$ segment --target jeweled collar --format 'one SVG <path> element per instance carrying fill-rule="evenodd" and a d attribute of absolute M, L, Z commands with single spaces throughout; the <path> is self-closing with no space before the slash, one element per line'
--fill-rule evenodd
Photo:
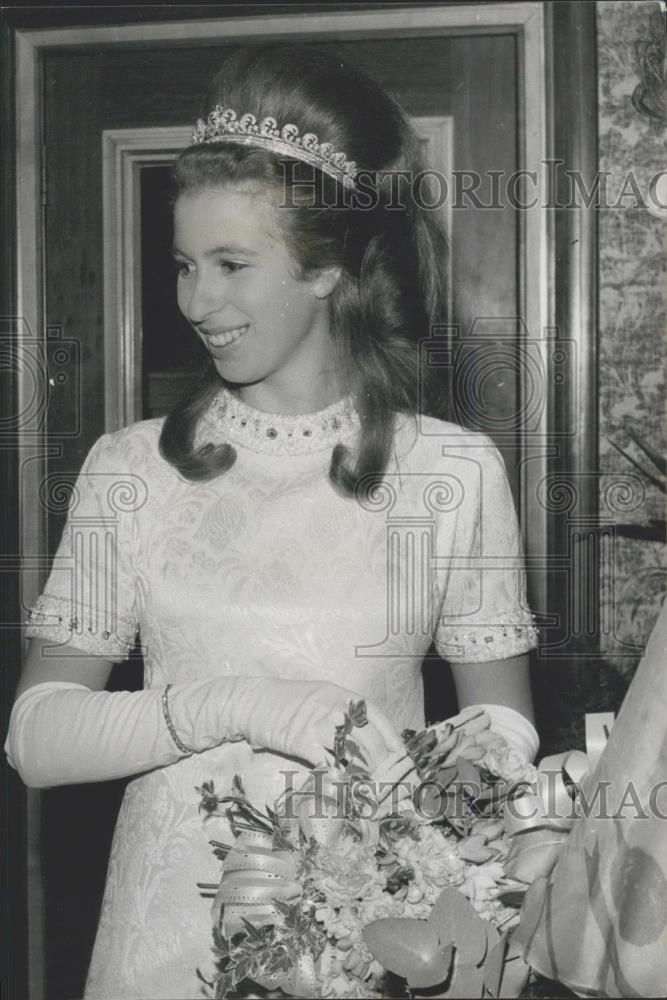
<path fill-rule="evenodd" d="M 257 452 L 276 455 L 307 454 L 330 450 L 339 442 L 350 442 L 355 436 L 359 426 L 359 419 L 350 396 L 346 397 L 317 412 L 293 415 L 266 412 L 251 407 L 224 387 L 214 399 L 198 430 L 198 444 L 213 439 L 216 443 L 224 441 Z"/>

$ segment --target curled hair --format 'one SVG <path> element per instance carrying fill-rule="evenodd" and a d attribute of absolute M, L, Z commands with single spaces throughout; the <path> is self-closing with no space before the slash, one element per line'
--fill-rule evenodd
<path fill-rule="evenodd" d="M 382 477 L 390 458 L 396 412 L 413 413 L 432 407 L 432 392 L 419 365 L 418 341 L 428 336 L 431 322 L 443 321 L 446 240 L 434 212 L 421 208 L 409 197 L 396 199 L 395 179 L 417 177 L 423 170 L 420 141 L 405 114 L 387 93 L 363 73 L 316 50 L 283 45 L 237 49 L 213 81 L 205 112 L 218 104 L 261 118 L 271 116 L 281 124 L 289 122 L 346 154 L 372 182 L 372 196 L 364 202 L 353 193 L 340 200 L 345 191 L 335 180 L 298 160 L 289 160 L 264 148 L 222 142 L 188 147 L 174 166 L 174 195 L 215 187 L 261 187 L 274 197 L 282 236 L 301 277 L 331 265 L 341 268 L 341 278 L 328 300 L 331 334 L 342 383 L 354 398 L 362 429 L 356 455 L 341 443 L 332 450 L 330 480 L 340 492 L 351 496 L 359 479 L 370 474 Z M 221 382 L 211 361 L 195 394 L 179 403 L 165 421 L 159 443 L 163 456 L 190 480 L 208 480 L 229 469 L 236 456 L 230 444 L 194 449 L 195 429 Z"/>

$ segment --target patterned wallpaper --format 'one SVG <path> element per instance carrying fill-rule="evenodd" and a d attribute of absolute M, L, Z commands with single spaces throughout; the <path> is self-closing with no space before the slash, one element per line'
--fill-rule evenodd
<path fill-rule="evenodd" d="M 614 521 L 642 525 L 665 514 L 665 496 L 610 445 L 609 438 L 639 457 L 625 428 L 630 427 L 663 454 L 667 454 L 667 422 L 665 418 L 665 362 L 667 355 L 667 216 L 658 219 L 646 208 L 650 179 L 667 167 L 667 127 L 641 116 L 632 106 L 631 95 L 640 78 L 635 42 L 649 37 L 649 20 L 658 2 L 598 1 L 597 5 L 599 77 L 599 146 L 601 172 L 607 171 L 607 205 L 599 214 L 600 265 L 600 421 L 601 515 Z M 667 588 L 667 557 L 660 541 L 620 537 L 606 550 L 601 587 L 602 615 L 606 626 L 602 640 L 603 653 L 625 672 L 632 671 L 658 613 L 661 595 Z"/>

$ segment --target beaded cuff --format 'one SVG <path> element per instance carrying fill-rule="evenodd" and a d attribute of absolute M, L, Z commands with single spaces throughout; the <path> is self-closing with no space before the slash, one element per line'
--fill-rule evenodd
<path fill-rule="evenodd" d="M 116 615 L 115 622 L 101 621 L 99 613 L 85 605 L 78 605 L 74 608 L 71 600 L 45 591 L 37 600 L 29 612 L 26 627 L 26 635 L 30 638 L 36 637 L 48 639 L 58 644 L 68 644 L 82 651 L 100 655 L 110 659 L 125 659 L 132 648 L 137 631 L 137 624 Z"/>
<path fill-rule="evenodd" d="M 514 624 L 482 624 L 475 626 L 455 625 L 440 621 L 435 636 L 435 645 L 438 652 L 444 659 L 453 662 L 481 662 L 505 659 L 525 653 L 538 646 L 538 631 L 532 623 L 522 622 Z"/>

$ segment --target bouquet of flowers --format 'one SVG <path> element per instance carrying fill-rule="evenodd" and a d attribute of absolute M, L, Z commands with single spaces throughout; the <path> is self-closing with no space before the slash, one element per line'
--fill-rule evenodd
<path fill-rule="evenodd" d="M 665 603 L 617 720 L 608 713 L 586 716 L 587 754 L 577 750 L 543 759 L 537 769 L 522 761 L 490 727 L 490 717 L 479 708 L 420 732 L 404 732 L 405 752 L 387 759 L 371 776 L 353 735 L 366 722 L 364 702 L 352 703 L 334 738 L 332 765 L 310 773 L 304 785 L 263 810 L 248 800 L 238 776 L 229 795 L 218 795 L 211 781 L 198 788 L 205 813 L 229 815 L 234 844 L 211 843 L 223 866 L 220 884 L 201 886 L 214 894 L 213 933 L 218 972 L 207 984 L 217 999 L 255 985 L 301 997 L 401 997 L 425 993 L 431 997 L 519 997 L 531 970 L 561 982 L 580 994 L 612 997 L 665 995 L 667 907 L 666 767 L 665 719 L 667 710 L 667 607 Z"/>
<path fill-rule="evenodd" d="M 212 781 L 201 785 L 201 809 L 209 815 L 228 815 L 234 843 L 210 842 L 223 865 L 220 885 L 199 884 L 213 895 L 213 946 L 219 972 L 207 985 L 220 1000 L 252 983 L 295 996 L 348 997 L 406 996 L 405 990 L 455 997 L 517 995 L 530 972 L 511 939 L 527 884 L 512 876 L 512 855 L 505 816 L 510 804 L 527 789 L 534 789 L 538 773 L 490 729 L 489 715 L 478 709 L 420 732 L 404 731 L 405 753 L 391 756 L 371 775 L 353 733 L 367 722 L 364 702 L 350 704 L 343 723 L 335 732 L 332 765 L 312 772 L 301 789 L 287 791 L 274 806 L 261 808 L 246 797 L 241 776 L 236 776 L 229 794 L 218 795 Z"/>

